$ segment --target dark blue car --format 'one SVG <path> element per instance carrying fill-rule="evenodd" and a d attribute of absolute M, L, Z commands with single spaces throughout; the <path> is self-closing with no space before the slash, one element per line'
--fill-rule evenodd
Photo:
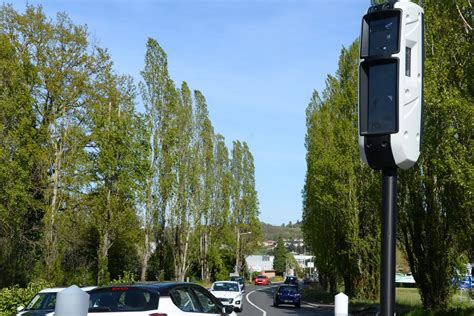
<path fill-rule="evenodd" d="M 273 304 L 276 308 L 277 307 L 281 304 L 286 304 L 295 305 L 295 307 L 300 308 L 301 304 L 301 297 L 300 292 L 297 286 L 295 285 L 281 285 L 275 293 Z"/>

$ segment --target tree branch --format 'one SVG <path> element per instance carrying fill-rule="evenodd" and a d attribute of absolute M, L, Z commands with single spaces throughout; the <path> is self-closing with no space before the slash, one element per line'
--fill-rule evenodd
<path fill-rule="evenodd" d="M 468 33 L 473 30 L 473 27 L 470 25 L 469 24 L 465 19 L 459 7 L 457 1 L 455 4 L 459 14 L 465 25 L 466 33 Z"/>

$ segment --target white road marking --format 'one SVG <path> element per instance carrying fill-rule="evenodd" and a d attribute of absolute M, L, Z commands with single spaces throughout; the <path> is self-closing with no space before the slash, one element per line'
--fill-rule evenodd
<path fill-rule="evenodd" d="M 319 308 L 320 306 L 316 304 L 304 301 L 301 302 L 305 305 L 310 305 L 308 306 Z"/>
<path fill-rule="evenodd" d="M 266 311 L 262 309 L 252 302 L 249 298 L 250 294 L 251 294 L 257 291 L 258 290 L 254 290 L 250 292 L 246 295 L 246 298 L 247 302 L 257 309 L 261 311 L 263 314 L 263 316 L 266 316 Z"/>
<path fill-rule="evenodd" d="M 272 285 L 272 286 L 259 289 L 256 289 L 250 292 L 245 296 L 248 303 L 255 307 L 256 309 L 260 310 L 263 314 L 263 316 L 266 316 L 266 311 L 259 307 L 251 301 L 250 302 L 249 295 L 257 291 L 261 291 L 266 290 L 277 287 L 279 285 Z"/>

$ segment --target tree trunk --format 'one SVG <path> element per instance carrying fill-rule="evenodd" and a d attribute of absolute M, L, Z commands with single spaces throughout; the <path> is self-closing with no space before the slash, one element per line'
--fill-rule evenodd
<path fill-rule="evenodd" d="M 111 191 L 110 188 L 107 192 L 106 211 L 105 221 L 105 226 L 101 232 L 99 247 L 98 252 L 98 280 L 97 278 L 98 285 L 104 284 L 110 281 L 110 274 L 108 268 L 108 252 L 112 244 L 111 236 L 110 235 L 109 224 L 112 220 L 112 216 L 110 208 Z"/>
<path fill-rule="evenodd" d="M 100 241 L 98 253 L 98 271 L 97 284 L 102 285 L 108 283 L 110 280 L 110 274 L 108 270 L 108 252 L 112 244 L 110 238 L 108 230 L 106 230 L 104 234 L 101 236 Z"/>
<path fill-rule="evenodd" d="M 47 231 L 46 234 L 46 252 L 45 256 L 46 272 L 46 279 L 53 279 L 57 276 L 59 267 L 59 257 L 56 232 L 56 219 L 58 207 L 60 175 L 62 166 L 62 159 L 63 151 L 62 140 L 58 140 L 54 142 L 54 163 L 51 168 L 52 176 L 52 194 L 49 209 L 49 215 L 48 222 L 46 226 Z"/>
<path fill-rule="evenodd" d="M 148 263 L 150 256 L 150 246 L 149 237 L 150 239 L 149 233 L 149 229 L 145 228 L 144 245 L 144 251 L 142 260 L 142 264 L 140 280 L 142 281 L 146 281 L 148 265 Z"/>
<path fill-rule="evenodd" d="M 236 258 L 235 273 L 240 273 L 240 264 L 241 266 L 240 259 L 240 230 L 238 227 L 238 225 L 236 225 L 237 244 L 236 247 Z"/>
<path fill-rule="evenodd" d="M 145 220 L 144 218 L 145 225 L 144 248 L 141 271 L 141 275 L 140 277 L 141 281 L 146 281 L 147 275 L 148 263 L 151 256 L 151 242 L 153 235 L 152 222 L 153 224 L 153 207 L 151 191 L 151 183 L 147 179 L 147 192 L 146 201 Z M 152 168 L 151 163 L 149 168 Z M 149 158 L 152 160 L 152 157 Z"/>
<path fill-rule="evenodd" d="M 200 263 L 201 275 L 201 279 L 204 280 L 204 252 L 203 248 L 204 248 L 203 244 L 203 240 L 204 238 L 202 232 L 199 237 L 199 245 Z"/>
<path fill-rule="evenodd" d="M 190 234 L 190 230 L 188 227 L 187 231 L 184 248 L 183 254 L 182 267 L 180 280 L 184 282 L 185 278 L 189 265 L 188 263 L 187 265 L 188 256 L 189 244 Z"/>
<path fill-rule="evenodd" d="M 206 232 L 204 236 L 204 273 L 203 277 L 205 281 L 209 282 L 210 281 L 209 262 L 209 236 L 207 232 Z"/>

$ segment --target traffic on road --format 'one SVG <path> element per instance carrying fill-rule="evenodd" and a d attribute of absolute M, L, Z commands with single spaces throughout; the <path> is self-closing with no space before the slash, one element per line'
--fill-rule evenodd
<path fill-rule="evenodd" d="M 325 316 L 334 315 L 334 307 L 330 305 L 320 305 L 304 301 L 304 295 L 301 299 L 299 307 L 295 303 L 291 302 L 287 304 L 281 304 L 275 305 L 275 295 L 281 286 L 289 286 L 281 283 L 275 283 L 267 286 L 253 285 L 248 285 L 244 298 L 244 304 L 242 313 L 239 313 L 240 316 L 270 316 L 293 315 L 310 315 Z M 302 287 L 305 285 L 298 285 Z"/>
<path fill-rule="evenodd" d="M 201 286 L 192 283 L 174 282 L 166 282 L 108 286 L 83 288 L 90 294 L 88 315 L 147 315 L 214 315 L 249 316 L 310 315 L 334 315 L 334 309 L 333 305 L 319 305 L 305 301 L 301 291 L 306 285 L 296 279 L 287 278 L 285 282 L 262 285 L 257 284 L 247 285 L 245 291 L 238 281 L 215 281 L 209 291 Z M 56 294 L 65 288 L 55 288 L 41 290 L 25 308 L 21 307 L 17 309 L 17 316 L 33 314 L 45 316 L 53 314 L 55 310 Z M 44 305 L 39 305 L 38 301 L 44 301 Z"/>

